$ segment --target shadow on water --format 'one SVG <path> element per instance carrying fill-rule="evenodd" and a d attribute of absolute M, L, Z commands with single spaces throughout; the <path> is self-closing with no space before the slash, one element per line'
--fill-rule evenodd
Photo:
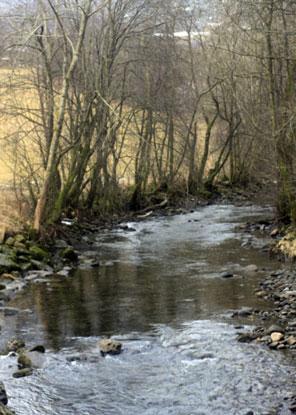
<path fill-rule="evenodd" d="M 52 351 L 47 354 L 48 363 L 45 368 L 28 379 L 22 387 L 9 380 L 7 386 L 16 391 L 26 409 L 22 414 L 35 415 L 43 408 L 42 414 L 105 414 L 185 415 L 194 414 L 245 414 L 251 409 L 257 414 L 287 413 L 278 407 L 284 394 L 295 387 L 288 358 L 253 345 L 241 345 L 236 342 L 235 321 L 230 318 L 230 311 L 246 306 L 263 308 L 269 306 L 255 297 L 253 293 L 266 269 L 278 268 L 278 263 L 271 262 L 263 252 L 241 244 L 246 236 L 235 230 L 236 225 L 256 217 L 270 215 L 269 210 L 253 207 L 211 206 L 186 215 L 128 224 L 134 231 L 116 230 L 98 235 L 92 250 L 102 265 L 96 269 L 79 269 L 69 278 L 55 278 L 48 282 L 32 285 L 13 302 L 16 306 L 33 311 L 10 318 L 9 326 L 4 328 L 2 340 L 15 334 L 26 337 L 29 342 L 48 344 Z M 96 343 L 102 335 L 117 336 L 124 344 L 124 353 L 117 358 L 100 359 Z M 93 358 L 96 362 L 67 363 L 67 357 L 78 352 Z M 250 264 L 256 264 L 260 270 L 251 276 L 244 268 Z M 9 370 L 5 358 L 0 365 L 0 375 L 7 376 Z M 235 274 L 234 278 L 222 279 L 220 274 L 228 270 Z M 16 410 L 21 407 L 16 398 L 12 401 Z"/>

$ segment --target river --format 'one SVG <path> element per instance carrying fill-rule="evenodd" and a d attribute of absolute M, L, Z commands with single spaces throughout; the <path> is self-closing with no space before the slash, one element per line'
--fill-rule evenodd
<path fill-rule="evenodd" d="M 262 276 L 281 265 L 268 259 L 267 253 L 248 245 L 249 237 L 238 229 L 238 224 L 271 215 L 270 209 L 251 206 L 215 205 L 198 209 L 191 213 L 127 224 L 126 228 L 103 232 L 94 236 L 91 252 L 85 252 L 86 256 L 98 258 L 101 265 L 97 269 L 82 267 L 68 278 L 56 277 L 33 284 L 15 299 L 12 305 L 23 309 L 17 316 L 8 317 L 3 324 L 1 343 L 14 336 L 25 338 L 29 345 L 44 344 L 47 348 L 44 365 L 31 376 L 23 379 L 11 378 L 16 365 L 15 358 L 5 357 L 0 358 L 0 377 L 5 383 L 10 399 L 10 406 L 19 415 L 203 415 L 289 414 L 284 398 L 295 391 L 295 370 L 292 355 L 272 351 L 256 344 L 243 344 L 236 341 L 239 325 L 255 325 L 256 321 L 251 319 L 239 320 L 231 317 L 233 312 L 243 307 L 262 308 L 270 306 L 253 294 Z M 97 343 L 103 336 L 112 336 L 123 343 L 123 354 L 104 358 L 99 355 Z M 260 270 L 252 274 L 244 272 L 249 264 L 256 264 Z M 221 273 L 230 270 L 237 276 L 227 279 L 221 278 Z M 253 239 L 253 245 L 263 246 L 265 241 Z"/>

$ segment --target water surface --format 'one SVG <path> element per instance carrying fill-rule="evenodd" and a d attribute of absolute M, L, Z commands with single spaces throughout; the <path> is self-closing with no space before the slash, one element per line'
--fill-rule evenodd
<path fill-rule="evenodd" d="M 279 264 L 270 261 L 262 250 L 255 250 L 246 244 L 248 237 L 237 230 L 237 224 L 270 215 L 270 210 L 256 207 L 239 207 L 221 205 L 202 208 L 193 213 L 127 224 L 130 229 L 107 231 L 97 235 L 88 256 L 98 258 L 102 266 L 96 269 L 80 269 L 70 278 L 55 278 L 48 282 L 33 285 L 15 300 L 15 304 L 26 311 L 15 317 L 3 329 L 2 341 L 15 334 L 26 338 L 29 343 L 44 343 L 49 349 L 44 367 L 36 371 L 32 377 L 18 380 L 10 378 L 15 362 L 10 358 L 3 358 L 0 363 L 0 372 L 11 395 L 11 406 L 21 415 L 82 414 L 87 415 L 133 415 L 247 414 L 249 410 L 257 414 L 282 414 L 289 413 L 285 406 L 280 407 L 285 396 L 295 388 L 293 367 L 289 357 L 254 344 L 238 344 L 236 339 L 238 323 L 255 324 L 252 320 L 238 321 L 231 318 L 232 312 L 244 306 L 264 308 L 269 306 L 252 295 L 262 276 L 269 270 L 278 268 Z M 113 336 L 124 343 L 124 351 L 120 356 L 100 358 L 96 342 L 104 335 Z M 256 264 L 260 271 L 251 275 L 243 269 L 250 264 Z M 221 272 L 230 270 L 237 275 L 233 279 L 221 279 Z M 74 356 L 83 358 L 79 361 L 72 361 Z"/>

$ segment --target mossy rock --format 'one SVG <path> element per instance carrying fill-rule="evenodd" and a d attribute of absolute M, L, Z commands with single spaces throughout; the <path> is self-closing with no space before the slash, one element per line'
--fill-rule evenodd
<path fill-rule="evenodd" d="M 32 271 L 33 270 L 44 270 L 45 266 L 46 268 L 46 263 L 42 262 L 37 260 L 31 259 L 30 263 Z"/>
<path fill-rule="evenodd" d="M 19 271 L 20 269 L 20 267 L 12 258 L 5 254 L 0 254 L 0 274 L 13 271 Z"/>
<path fill-rule="evenodd" d="M 15 248 L 22 250 L 26 250 L 26 245 L 24 243 L 16 241 L 14 245 L 14 249 Z"/>
<path fill-rule="evenodd" d="M 15 240 L 13 237 L 10 237 L 6 239 L 5 242 L 6 245 L 11 247 L 14 246 Z"/>
<path fill-rule="evenodd" d="M 21 234 L 18 234 L 14 237 L 15 243 L 17 242 L 20 243 L 25 243 L 26 241 L 26 240 L 25 236 Z"/>
<path fill-rule="evenodd" d="M 63 249 L 60 254 L 61 258 L 74 262 L 78 260 L 78 256 L 74 249 L 71 247 L 66 247 L 68 248 Z"/>
<path fill-rule="evenodd" d="M 33 259 L 44 261 L 47 261 L 49 258 L 49 252 L 42 248 L 37 245 L 34 245 L 29 248 L 29 251 Z"/>

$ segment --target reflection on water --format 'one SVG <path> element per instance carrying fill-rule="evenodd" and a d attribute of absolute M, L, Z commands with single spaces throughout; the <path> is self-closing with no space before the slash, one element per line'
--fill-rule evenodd
<path fill-rule="evenodd" d="M 13 380 L 9 380 L 8 387 L 14 388 L 26 409 L 22 414 L 34 415 L 41 412 L 45 415 L 58 414 L 105 414 L 185 415 L 194 414 L 246 414 L 250 409 L 261 415 L 278 406 L 285 390 L 294 390 L 293 378 L 284 357 L 254 345 L 240 345 L 235 340 L 234 321 L 229 318 L 229 311 L 246 306 L 263 308 L 264 304 L 252 294 L 262 274 L 248 275 L 244 272 L 245 265 L 256 264 L 259 268 L 279 266 L 268 261 L 264 254 L 241 246 L 244 236 L 235 231 L 235 226 L 253 216 L 265 215 L 269 212 L 250 207 L 211 206 L 190 214 L 130 224 L 134 231 L 118 230 L 97 236 L 91 255 L 95 254 L 102 264 L 98 269 L 78 270 L 72 278 L 57 278 L 48 283 L 34 285 L 15 301 L 16 305 L 33 310 L 32 314 L 24 313 L 12 319 L 10 326 L 5 328 L 3 339 L 16 333 L 25 337 L 32 343 L 45 342 L 53 351 L 47 354 L 48 364 L 18 388 Z M 101 359 L 95 344 L 102 335 L 112 335 L 124 341 L 125 352 L 116 358 Z M 66 357 L 78 352 L 87 354 L 87 361 L 68 363 Z M 237 277 L 223 280 L 219 274 L 227 270 L 234 271 Z M 7 377 L 10 370 L 5 359 L 0 365 L 0 373 Z M 275 413 L 286 413 L 284 409 L 277 408 Z M 15 409 L 21 405 L 13 398 Z"/>

